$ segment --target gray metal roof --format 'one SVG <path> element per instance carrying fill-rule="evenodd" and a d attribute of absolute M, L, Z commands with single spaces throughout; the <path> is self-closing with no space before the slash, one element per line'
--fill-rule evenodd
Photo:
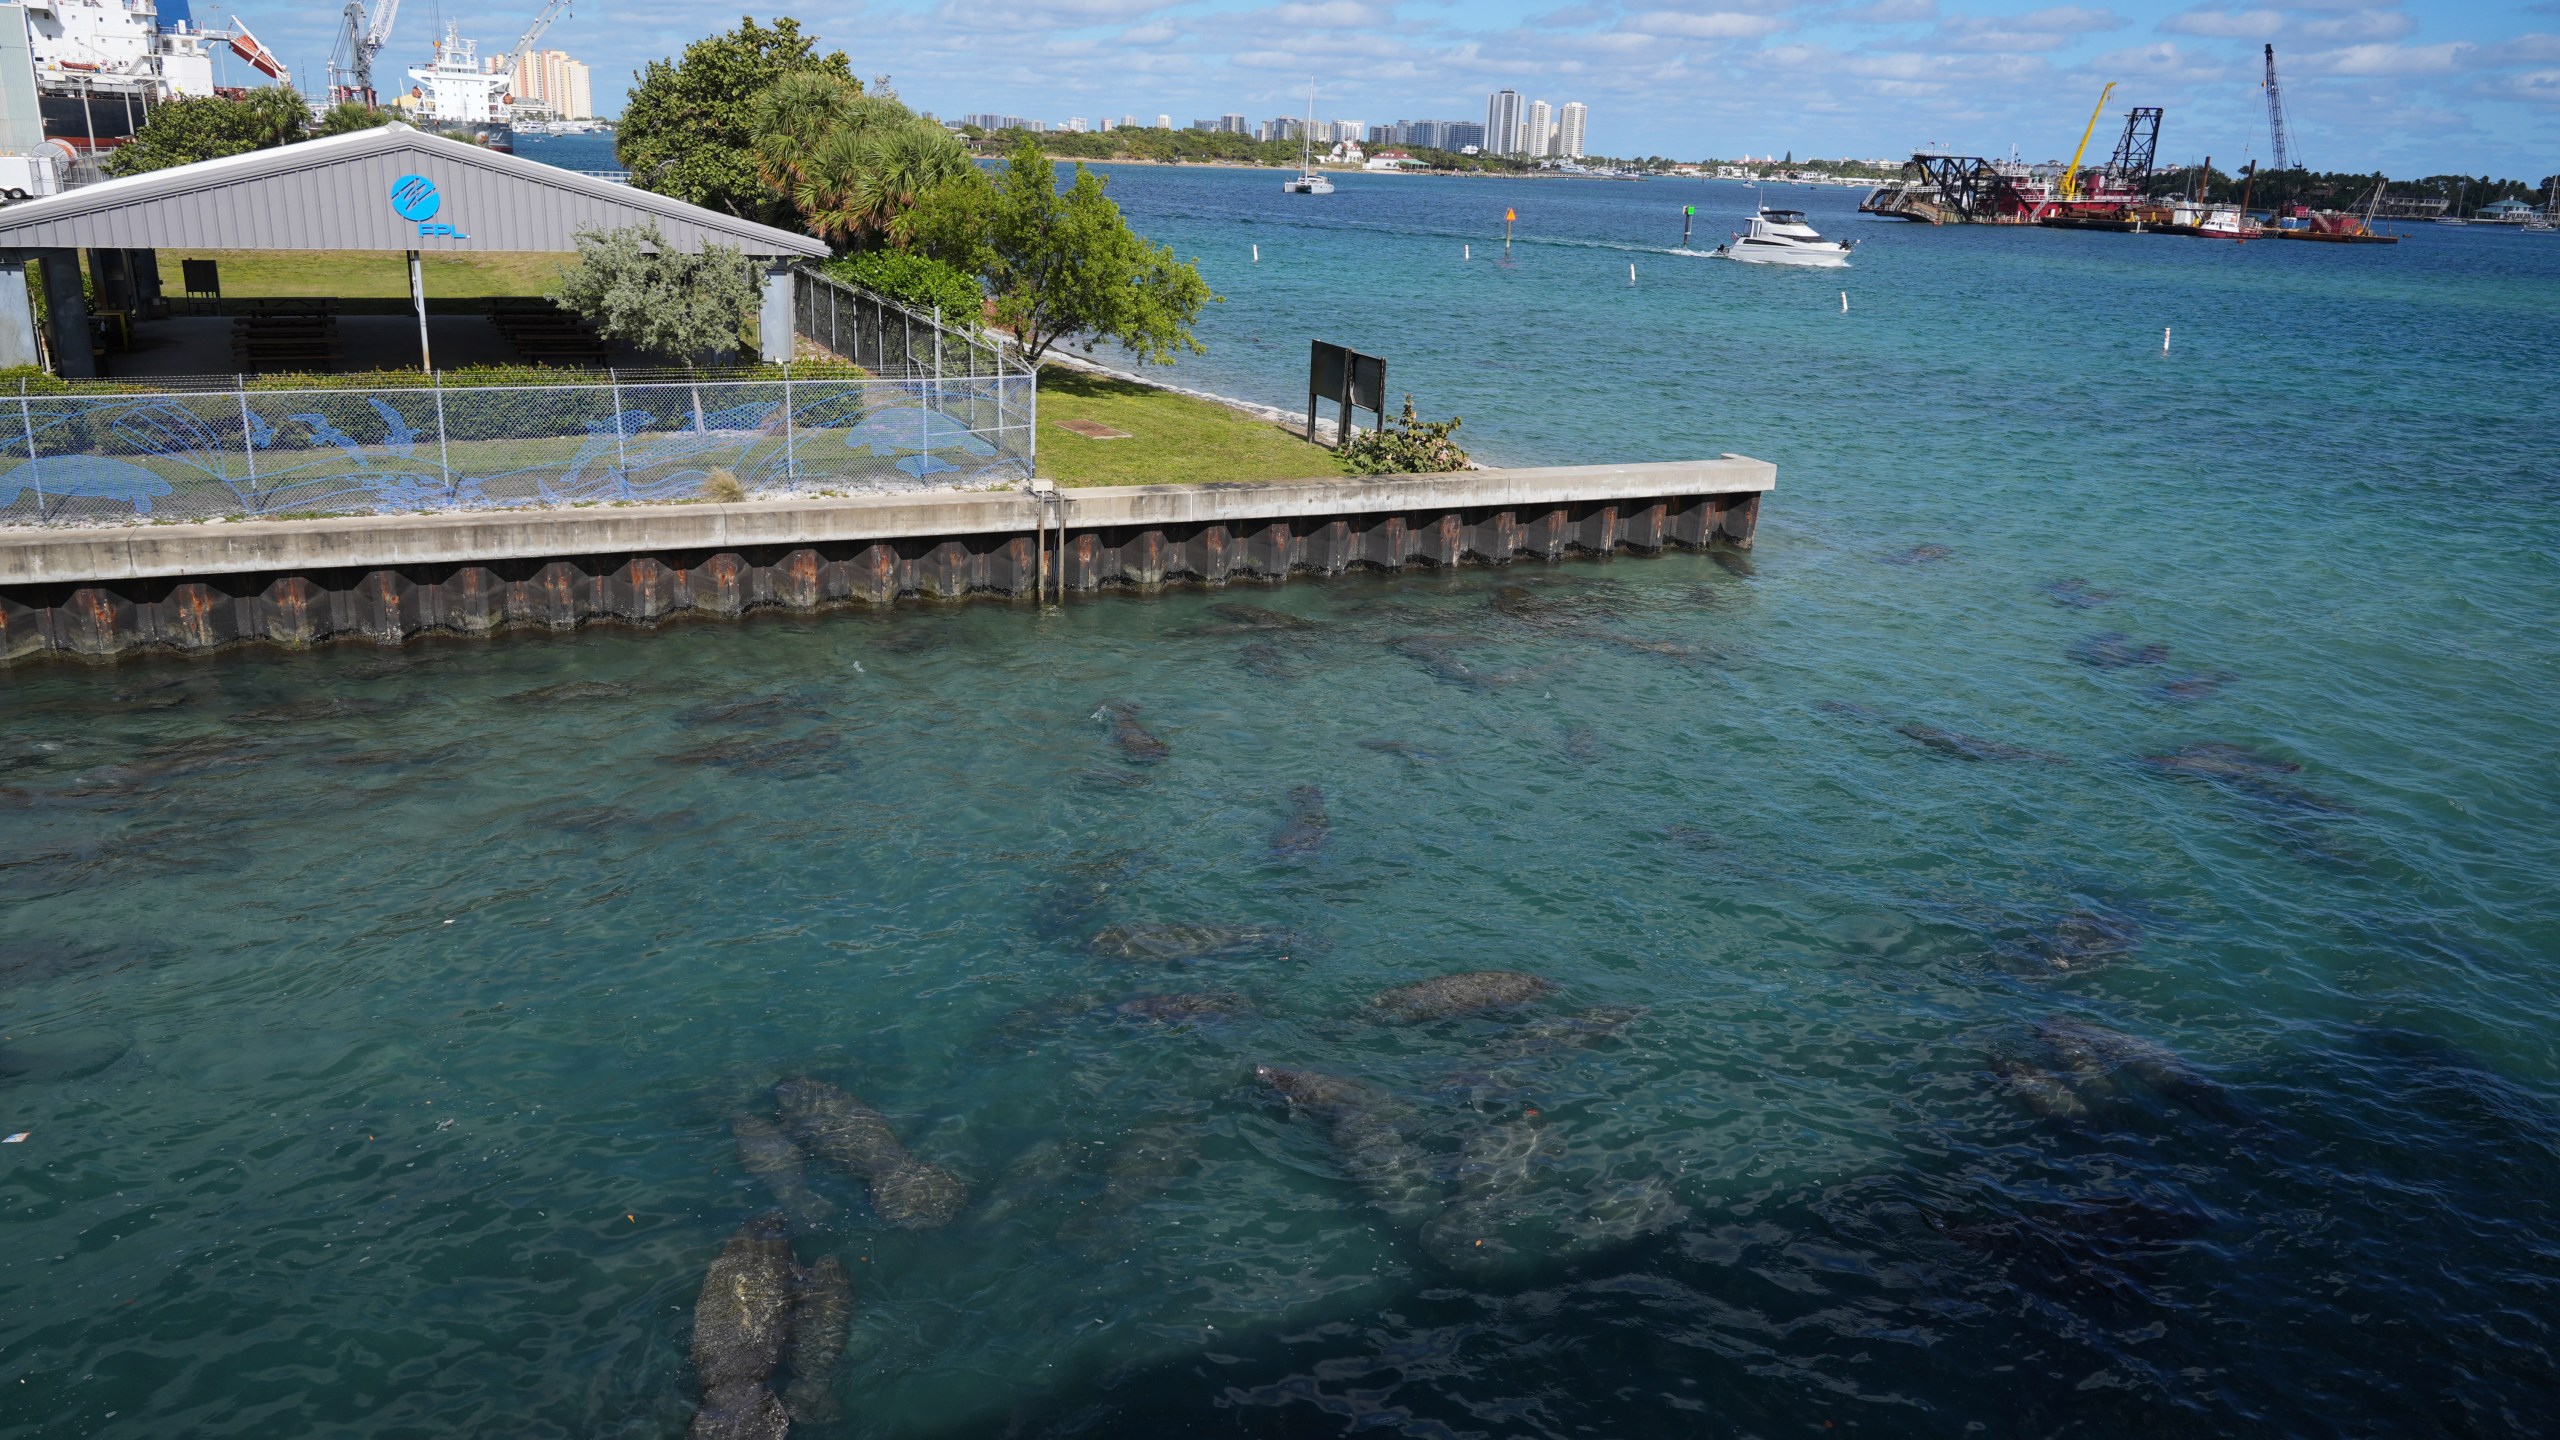
<path fill-rule="evenodd" d="M 579 231 L 655 222 L 670 248 L 691 253 L 713 241 L 761 258 L 825 256 L 829 249 L 816 239 L 396 124 L 107 181 L 55 196 L 0 208 L 0 249 L 74 248 L 569 252 Z M 433 190 L 409 184 L 398 200 L 394 190 L 421 177 Z"/>

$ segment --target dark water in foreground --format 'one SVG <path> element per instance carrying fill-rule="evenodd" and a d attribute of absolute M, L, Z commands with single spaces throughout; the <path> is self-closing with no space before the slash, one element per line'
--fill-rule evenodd
<path fill-rule="evenodd" d="M 1897 229 L 1872 232 L 1844 327 L 1830 281 L 1704 264 L 1641 307 L 1567 282 L 1668 187 L 1543 185 L 1593 243 L 1519 248 L 1501 302 L 1432 290 L 1379 241 L 1370 309 L 1444 315 L 1394 361 L 1507 459 L 1757 452 L 1783 467 L 1759 551 L 1081 601 L 1049 615 L 993 604 L 406 647 L 17 669 L 0 676 L 0 1133 L 31 1132 L 0 1152 L 0 1435 L 677 1435 L 692 1411 L 691 1315 L 707 1264 L 767 1195 L 728 1131 L 793 1072 L 850 1088 L 973 1194 L 946 1229 L 886 1229 L 852 1180 L 814 1172 L 834 1217 L 792 1243 L 850 1268 L 857 1306 L 827 1435 L 1139 1434 L 2531 1434 L 2560 1388 L 2560 1053 L 2554 1052 L 2555 672 L 2553 241 L 2459 234 L 2349 254 Z M 1414 978 L 1490 967 L 1535 972 L 1556 988 L 1514 1012 L 1397 1023 L 1370 998 Z M 1539 369 L 1494 339 L 1529 322 L 1608 405 L 1513 404 L 1466 354 Z M 1268 178 L 1176 174 L 1117 182 L 1124 202 L 1205 234 Z M 1333 1125 L 1255 1080 L 1266 1064 L 1360 1080 L 1365 1100 Z M 1220 325 L 1331 333 L 1349 312 L 1294 316 L 1226 273 Z M 2150 293 L 2189 306 L 2165 365 L 2151 321 L 2052 332 Z M 1429 232 L 1430 196 L 1491 193 L 1455 183 L 1394 191 L 1374 224 Z M 1102 702 L 1127 701 L 1167 754 L 1115 743 Z M 1286 387 L 1223 342 L 1199 378 Z"/>

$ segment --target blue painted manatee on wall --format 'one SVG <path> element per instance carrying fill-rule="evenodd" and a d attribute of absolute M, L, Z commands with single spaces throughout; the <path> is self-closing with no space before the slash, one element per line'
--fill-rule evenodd
<path fill-rule="evenodd" d="M 87 455 L 47 456 L 19 463 L 0 475 L 0 509 L 15 504 L 21 496 L 32 491 L 48 502 L 72 498 L 90 498 L 131 505 L 138 514 L 151 514 L 155 497 L 173 494 L 173 484 L 147 469 L 126 461 Z"/>

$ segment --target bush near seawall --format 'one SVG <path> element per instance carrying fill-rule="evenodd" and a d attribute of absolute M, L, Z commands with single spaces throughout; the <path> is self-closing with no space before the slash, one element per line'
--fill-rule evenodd
<path fill-rule="evenodd" d="M 927 314 L 939 310 L 945 324 L 967 329 L 977 329 L 984 319 L 985 295 L 978 279 L 946 263 L 918 253 L 884 249 L 826 262 L 820 269 L 829 276 L 898 301 Z"/>

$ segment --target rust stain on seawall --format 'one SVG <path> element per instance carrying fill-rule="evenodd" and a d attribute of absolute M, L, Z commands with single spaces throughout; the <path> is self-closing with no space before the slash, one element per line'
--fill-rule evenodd
<path fill-rule="evenodd" d="M 511 624 L 563 629 L 598 620 L 647 625 L 686 612 L 716 615 L 983 593 L 1030 596 L 1039 568 L 1035 499 L 1007 491 L 249 523 L 0 532 L 0 661 L 49 654 L 109 656 L 149 649 L 199 651 L 252 640 L 295 646 L 356 635 L 391 644 L 427 630 L 483 636 Z M 1761 497 L 1775 487 L 1775 466 L 1730 455 L 1710 461 L 1464 472 L 1455 475 L 1078 489 L 1064 493 L 1064 537 L 1048 536 L 1069 590 L 1284 579 L 1291 573 L 1486 563 L 1587 553 L 1751 545 Z"/>

